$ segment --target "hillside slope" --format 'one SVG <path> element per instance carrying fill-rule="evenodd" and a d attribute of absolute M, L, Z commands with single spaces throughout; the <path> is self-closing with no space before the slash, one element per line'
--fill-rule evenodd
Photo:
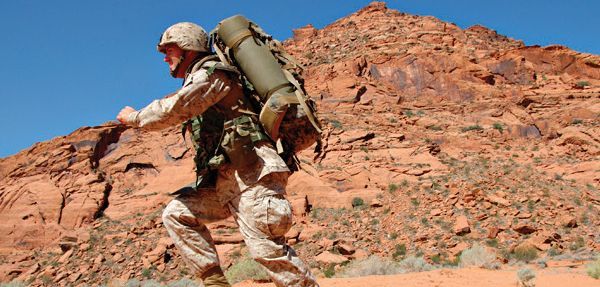
<path fill-rule="evenodd" d="M 475 243 L 489 246 L 500 264 L 515 261 L 515 247 L 532 247 L 540 257 L 567 256 L 584 259 L 600 250 L 600 56 L 576 52 L 563 46 L 531 47 L 479 25 L 464 30 L 432 17 L 407 15 L 376 2 L 319 30 L 309 25 L 294 31 L 294 37 L 283 42 L 289 51 L 305 65 L 306 90 L 317 100 L 324 125 L 324 151 L 320 156 L 305 150 L 300 156 L 304 170 L 293 174 L 287 189 L 297 217 L 287 239 L 319 274 L 329 268 L 339 254 L 347 260 L 362 259 L 370 255 L 400 259 L 407 254 L 423 256 L 430 264 L 452 264 L 460 253 Z M 190 276 L 163 227 L 159 216 L 172 191 L 194 180 L 191 144 L 184 141 L 177 127 L 157 132 L 146 132 L 109 123 L 96 127 L 83 127 L 66 136 L 39 143 L 11 157 L 0 159 L 0 274 L 1 280 L 30 280 L 33 285 L 50 284 L 62 285 L 105 282 L 112 278 L 159 278 L 166 281 Z M 211 225 L 225 267 L 244 257 L 245 248 L 232 220 Z"/>

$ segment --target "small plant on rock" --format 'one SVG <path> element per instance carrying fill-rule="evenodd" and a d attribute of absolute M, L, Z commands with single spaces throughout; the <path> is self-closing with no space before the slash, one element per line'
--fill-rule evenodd
<path fill-rule="evenodd" d="M 578 82 L 577 82 L 575 86 L 578 88 L 582 89 L 587 86 L 590 86 L 590 82 L 586 81 L 580 81 Z"/>
<path fill-rule="evenodd" d="M 356 198 L 353 198 L 352 202 L 352 206 L 355 207 L 359 207 L 364 205 L 364 201 L 363 199 L 359 197 L 354 197 Z"/>
<path fill-rule="evenodd" d="M 462 132 L 466 132 L 476 130 L 474 131 L 479 131 L 483 130 L 483 127 L 477 124 L 478 125 L 473 125 L 465 127 L 464 126 L 461 130 Z"/>
<path fill-rule="evenodd" d="M 493 124 L 493 128 L 497 130 L 501 133 L 503 132 L 504 128 L 502 124 L 498 122 L 497 122 Z"/>
<path fill-rule="evenodd" d="M 572 125 L 578 125 L 583 123 L 583 120 L 579 119 L 573 119 L 571 122 Z"/>

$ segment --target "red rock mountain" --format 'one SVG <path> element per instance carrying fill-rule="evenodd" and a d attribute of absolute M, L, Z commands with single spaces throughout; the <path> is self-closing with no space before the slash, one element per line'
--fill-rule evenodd
<path fill-rule="evenodd" d="M 305 65 L 306 90 L 317 100 L 324 127 L 324 152 L 318 156 L 307 150 L 300 155 L 304 170 L 294 174 L 287 189 L 297 218 L 288 238 L 316 269 L 329 265 L 328 251 L 335 251 L 348 259 L 363 258 L 369 254 L 398 257 L 404 253 L 422 255 L 432 263 L 449 262 L 472 242 L 493 242 L 500 261 L 509 259 L 508 255 L 517 246 L 529 244 L 541 252 L 600 251 L 600 56 L 576 52 L 564 46 L 529 46 L 480 25 L 464 29 L 432 17 L 415 16 L 388 9 L 384 3 L 376 2 L 319 30 L 309 25 L 294 31 L 294 38 L 284 41 L 286 48 Z M 149 272 L 166 280 L 180 278 L 185 267 L 161 225 L 160 212 L 176 189 L 194 180 L 191 145 L 183 140 L 178 127 L 157 132 L 147 132 L 109 123 L 100 126 L 80 128 L 69 135 L 39 143 L 0 162 L 0 280 L 28 280 L 34 285 L 62 285 L 105 282 L 112 278 L 143 278 Z M 226 267 L 235 262 L 244 249 L 234 223 L 230 220 L 211 225 Z"/>

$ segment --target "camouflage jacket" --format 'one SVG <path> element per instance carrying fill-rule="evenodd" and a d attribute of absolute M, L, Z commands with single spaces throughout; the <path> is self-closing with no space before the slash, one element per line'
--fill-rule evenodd
<path fill-rule="evenodd" d="M 196 144 L 201 144 L 205 146 L 204 152 L 208 154 L 216 154 L 215 150 L 206 150 L 216 148 L 213 143 L 215 138 L 222 138 L 221 146 L 228 152 L 228 145 L 238 140 L 248 124 L 242 120 L 248 118 L 239 107 L 243 98 L 243 90 L 237 78 L 231 76 L 225 71 L 213 68 L 220 63 L 213 61 L 207 61 L 198 67 L 194 67 L 185 79 L 182 88 L 165 98 L 155 100 L 147 106 L 131 114 L 128 118 L 129 124 L 150 130 L 156 130 L 180 124 L 194 118 L 201 117 L 209 120 L 202 121 L 202 129 L 206 131 Z M 289 170 L 286 164 L 277 153 L 270 141 L 263 140 L 257 141 L 252 140 L 252 145 L 244 144 L 244 148 L 250 145 L 251 151 L 233 153 L 228 163 L 220 167 L 221 171 L 240 179 L 246 184 L 256 182 L 266 175 L 275 172 L 288 172 Z M 197 158 L 208 159 L 205 155 L 197 155 Z M 222 124 L 226 126 L 213 126 Z"/>

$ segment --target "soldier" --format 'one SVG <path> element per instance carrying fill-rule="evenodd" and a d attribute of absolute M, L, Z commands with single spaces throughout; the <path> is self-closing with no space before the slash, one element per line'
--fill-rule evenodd
<path fill-rule="evenodd" d="M 292 225 L 291 206 L 285 198 L 285 189 L 290 172 L 284 161 L 279 157 L 271 142 L 264 134 L 248 99 L 244 94 L 236 69 L 219 62 L 210 52 L 206 32 L 198 25 L 191 23 L 178 23 L 168 28 L 162 35 L 157 47 L 164 55 L 172 77 L 184 79 L 183 87 L 170 96 L 156 100 L 138 111 L 130 107 L 123 108 L 116 118 L 124 124 L 151 130 L 156 130 L 190 121 L 186 129 L 191 132 L 198 152 L 195 159 L 199 176 L 195 185 L 180 189 L 178 196 L 167 205 L 162 215 L 163 223 L 186 262 L 203 281 L 205 286 L 229 286 L 220 265 L 215 246 L 206 224 L 233 216 L 253 259 L 263 265 L 277 286 L 318 286 L 308 267 L 285 242 L 285 234 Z"/>

